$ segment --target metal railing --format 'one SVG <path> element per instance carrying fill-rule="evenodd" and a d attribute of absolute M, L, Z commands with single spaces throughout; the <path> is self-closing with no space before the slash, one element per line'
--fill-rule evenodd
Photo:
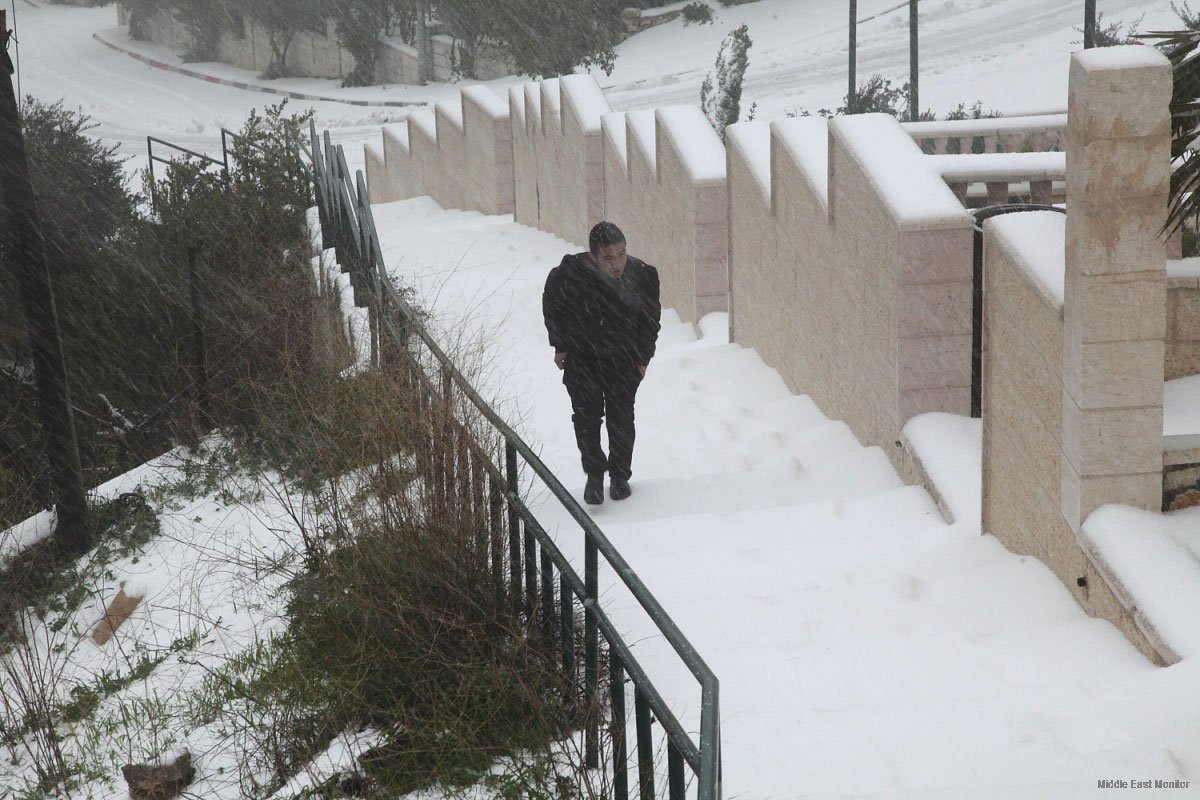
<path fill-rule="evenodd" d="M 606 715 L 611 739 L 605 758 L 616 800 L 630 798 L 630 754 L 627 747 L 626 678 L 633 684 L 635 795 L 645 800 L 655 797 L 656 758 L 653 722 L 658 721 L 665 735 L 668 798 L 681 800 L 687 795 L 690 769 L 698 800 L 721 800 L 719 685 L 716 676 L 619 552 L 548 467 L 473 388 L 388 279 L 363 175 L 350 176 L 342 148 L 333 146 L 327 131 L 319 141 L 315 125 L 310 126 L 313 174 L 324 247 L 334 249 L 355 290 L 355 304 L 370 308 L 373 359 L 383 367 L 393 358 L 423 391 L 423 413 L 444 423 L 441 433 L 416 455 L 440 492 L 455 484 L 462 489 L 458 494 L 484 517 L 485 550 L 493 573 L 506 584 L 514 606 L 532 627 L 556 639 L 561 666 L 573 686 L 579 686 L 576 632 L 576 603 L 583 611 L 582 674 L 584 757 L 588 768 L 601 766 L 600 724 Z M 700 730 L 696 740 L 684 727 L 599 602 L 599 568 L 601 556 L 633 596 L 698 683 L 701 703 Z M 539 481 L 577 524 L 583 535 L 584 572 L 581 577 L 522 497 L 522 463 L 529 481 Z M 468 422 L 471 413 L 498 445 L 491 453 Z M 603 669 L 608 698 L 601 697 Z M 602 664 L 602 640 L 607 652 L 607 664 Z"/>
<path fill-rule="evenodd" d="M 191 159 L 199 163 L 203 169 L 220 168 L 222 175 L 227 179 L 235 152 L 231 142 L 239 143 L 261 150 L 260 146 L 246 137 L 224 127 L 220 127 L 221 159 L 176 144 L 154 136 L 147 136 L 148 169 L 150 181 L 152 208 L 157 211 L 157 181 L 155 164 L 159 163 L 168 166 L 182 158 Z M 307 175 L 300 176 L 291 172 L 290 177 L 307 179 Z M 156 144 L 160 151 L 167 150 L 167 155 L 154 152 Z M 303 168 L 303 161 L 297 156 L 296 165 Z M 312 157 L 301 144 L 305 156 Z"/>

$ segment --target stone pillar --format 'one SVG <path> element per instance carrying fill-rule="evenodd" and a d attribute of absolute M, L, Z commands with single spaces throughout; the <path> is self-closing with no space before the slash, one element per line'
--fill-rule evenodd
<path fill-rule="evenodd" d="M 1165 324 L 1165 239 L 1160 233 L 1167 211 L 1170 164 L 1168 105 L 1173 85 L 1169 61 L 1154 49 L 1140 45 L 1086 50 L 1073 54 L 1070 71 L 1067 147 L 1067 200 L 1062 413 L 1061 508 L 1066 521 L 1076 531 L 1094 509 L 1108 503 L 1121 503 L 1156 511 L 1160 509 L 1162 485 L 1162 409 Z"/>

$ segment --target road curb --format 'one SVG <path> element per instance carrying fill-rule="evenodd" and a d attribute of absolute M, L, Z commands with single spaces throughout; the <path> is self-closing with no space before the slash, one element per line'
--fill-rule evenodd
<path fill-rule="evenodd" d="M 209 75 L 179 65 L 166 63 L 129 49 L 107 39 L 100 32 L 92 33 L 92 38 L 112 49 L 153 67 L 209 82 L 245 90 L 302 100 L 339 103 L 353 106 L 368 107 L 421 107 L 429 103 L 419 101 L 393 101 L 355 100 L 303 93 L 286 90 Z"/>

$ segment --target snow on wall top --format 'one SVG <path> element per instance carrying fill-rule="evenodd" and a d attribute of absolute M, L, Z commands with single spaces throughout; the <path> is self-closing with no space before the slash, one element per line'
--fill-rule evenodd
<path fill-rule="evenodd" d="M 822 203 L 827 207 L 828 201 L 828 121 L 818 117 L 796 118 L 772 123 L 772 133 L 796 164 Z"/>
<path fill-rule="evenodd" d="M 657 128 L 655 111 L 651 110 L 627 112 L 625 116 L 628 136 L 636 150 L 643 158 L 651 171 L 656 173 L 656 132 Z"/>
<path fill-rule="evenodd" d="M 1118 591 L 1126 604 L 1138 610 L 1149 622 L 1163 643 L 1183 659 L 1200 654 L 1200 616 L 1194 612 L 1200 605 L 1200 506 L 1165 514 L 1115 504 L 1101 507 L 1091 514 L 1081 527 L 1083 536 L 1119 583 Z"/>
<path fill-rule="evenodd" d="M 527 92 L 535 95 L 539 98 L 533 104 L 539 123 L 539 129 L 543 132 L 549 129 L 552 125 L 561 131 L 561 104 L 560 85 L 558 77 L 528 85 Z"/>
<path fill-rule="evenodd" d="M 1200 447 L 1200 375 L 1193 375 L 1168 381 L 1164 384 L 1163 417 L 1164 449 L 1170 451 Z"/>
<path fill-rule="evenodd" d="M 575 111 L 578 119 L 585 134 L 599 134 L 601 130 L 601 117 L 613 110 L 599 85 L 591 75 L 568 75 L 558 79 L 565 99 Z"/>
<path fill-rule="evenodd" d="M 945 181 L 960 182 L 1050 180 L 1066 180 L 1065 152 L 1045 152 L 929 155 L 925 157 Z"/>
<path fill-rule="evenodd" d="M 697 184 L 725 183 L 726 177 L 726 155 L 724 145 L 699 107 L 688 105 L 678 105 L 657 109 L 655 113 L 661 135 L 666 135 L 675 145 L 690 179 Z"/>
<path fill-rule="evenodd" d="M 1054 211 L 1033 211 L 1017 214 L 1000 215 L 984 221 L 985 231 L 1003 242 L 1016 258 L 1017 263 L 1031 275 L 1047 301 L 1059 308 L 1063 307 L 1065 296 L 1065 215 Z"/>
<path fill-rule="evenodd" d="M 625 112 L 608 113 L 601 117 L 601 127 L 606 140 L 611 143 L 617 154 L 622 172 L 628 176 L 628 161 Z"/>
<path fill-rule="evenodd" d="M 951 136 L 1011 134 L 1016 133 L 1038 133 L 1065 130 L 1067 126 L 1067 113 L 1062 113 L 977 119 L 910 122 L 902 123 L 902 127 L 915 139 L 936 138 Z"/>
<path fill-rule="evenodd" d="M 437 117 L 445 120 L 453 125 L 459 133 L 464 132 L 464 118 L 461 99 L 455 98 L 454 100 L 450 100 L 439 102 L 435 105 L 435 111 Z"/>
<path fill-rule="evenodd" d="M 407 121 L 400 123 L 394 123 L 383 125 L 383 136 L 385 140 L 390 137 L 396 141 L 403 150 L 407 152 L 409 148 L 409 131 Z"/>
<path fill-rule="evenodd" d="M 526 94 L 526 87 L 523 85 L 509 87 L 508 93 L 510 108 L 510 112 L 513 116 L 515 125 L 522 130 L 526 130 L 526 110 L 525 106 Z"/>
<path fill-rule="evenodd" d="M 1200 256 L 1180 259 L 1169 259 L 1166 263 L 1166 269 L 1168 278 L 1176 278 L 1180 279 L 1189 278 L 1195 278 L 1200 279 Z"/>
<path fill-rule="evenodd" d="M 411 113 L 408 118 L 410 129 L 410 141 L 411 139 L 411 134 L 414 128 L 433 142 L 437 142 L 436 121 L 436 117 L 433 111 L 427 109 L 424 109 Z"/>
<path fill-rule="evenodd" d="M 932 169 L 921 150 L 893 117 L 883 114 L 864 114 L 837 118 L 829 122 L 830 130 L 840 141 L 845 149 L 861 166 L 869 181 L 875 186 L 884 202 L 902 227 L 954 227 L 971 225 L 970 217 L 939 175 Z"/>
<path fill-rule="evenodd" d="M 508 118 L 510 114 L 510 108 L 504 100 L 488 87 L 479 84 L 464 88 L 461 92 L 464 102 L 471 102 L 493 120 L 500 120 Z"/>
<path fill-rule="evenodd" d="M 771 123 L 761 122 L 736 123 L 726 128 L 726 146 L 739 152 L 748 166 L 749 171 L 765 202 L 770 204 L 772 187 L 770 150 L 771 142 Z"/>
<path fill-rule="evenodd" d="M 1073 57 L 1087 70 L 1122 69 L 1169 66 L 1169 60 L 1155 48 L 1144 45 L 1123 45 L 1119 46 L 1091 48 L 1074 53 Z"/>

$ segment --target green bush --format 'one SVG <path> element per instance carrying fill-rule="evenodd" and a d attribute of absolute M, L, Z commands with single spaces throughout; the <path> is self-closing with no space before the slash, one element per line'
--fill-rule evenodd
<path fill-rule="evenodd" d="M 695 0 L 682 7 L 682 16 L 685 26 L 691 24 L 712 24 L 713 20 L 713 13 L 711 7 L 705 3 Z"/>

